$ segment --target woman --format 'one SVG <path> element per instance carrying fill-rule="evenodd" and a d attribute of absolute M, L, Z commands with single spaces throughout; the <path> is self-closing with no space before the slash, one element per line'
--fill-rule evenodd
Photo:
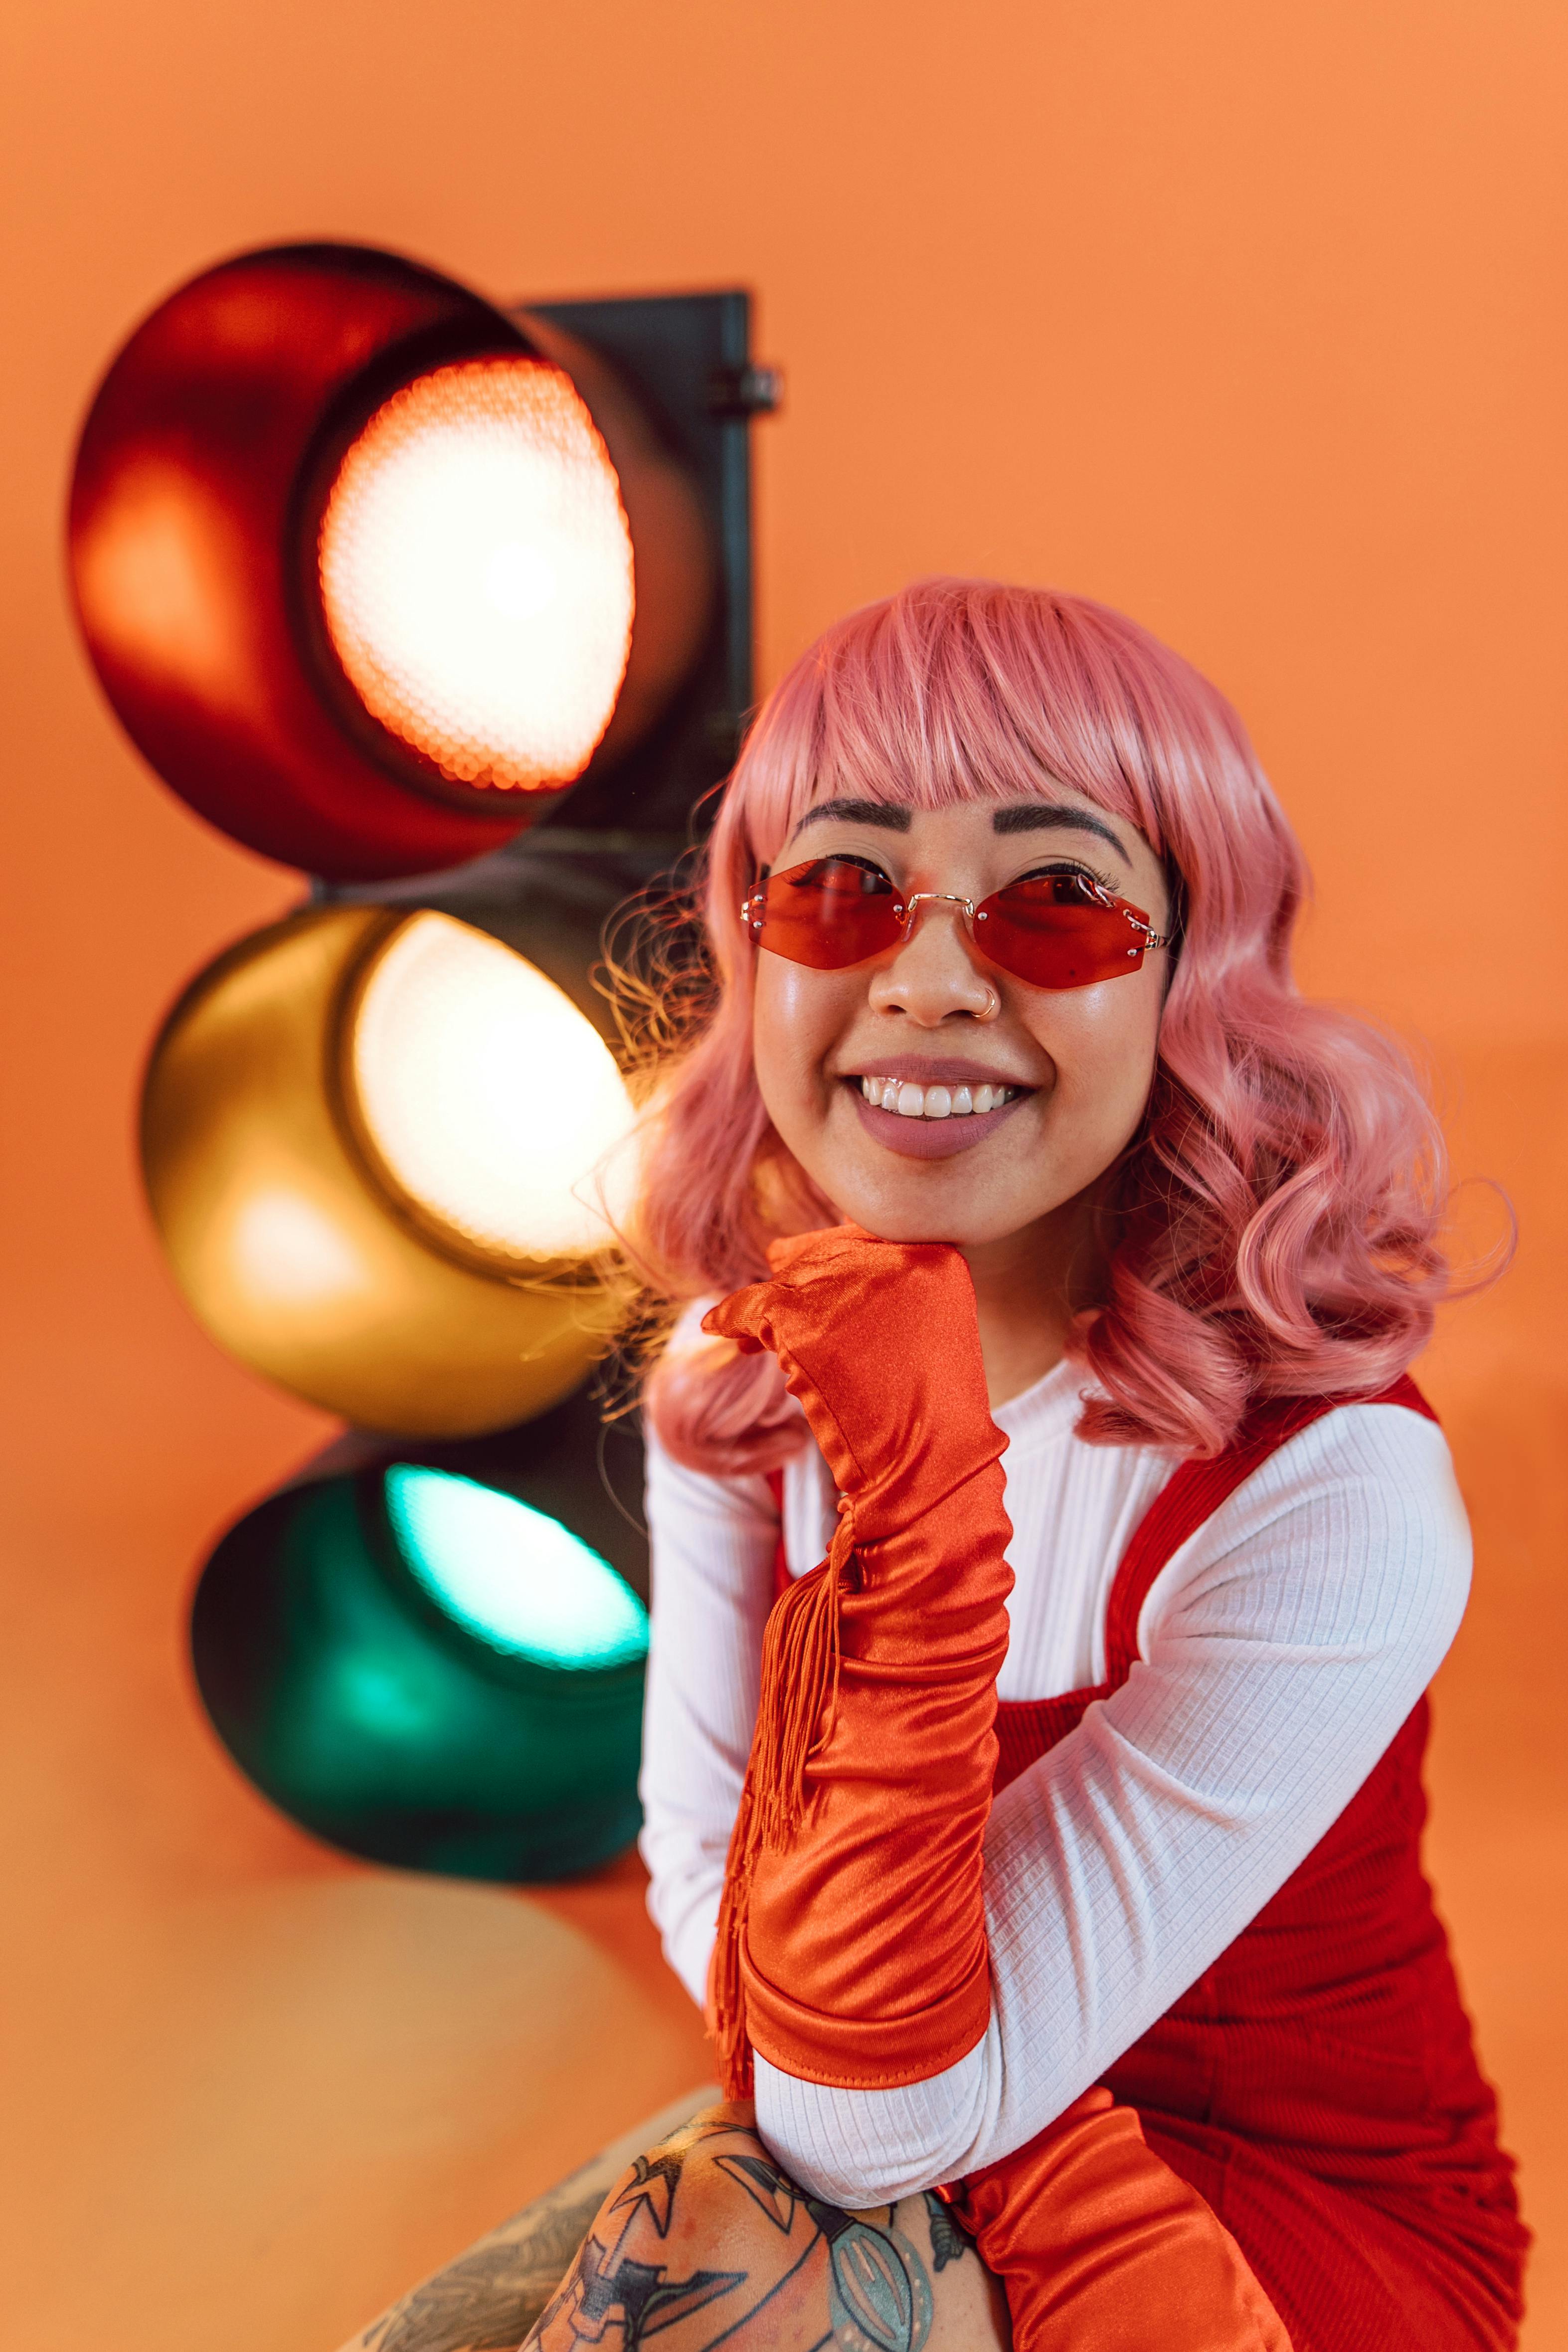
<path fill-rule="evenodd" d="M 1426 1687 L 1463 1612 L 1469 1543 L 1443 1438 L 1406 1374 L 1444 1288 L 1438 1139 L 1404 1057 L 1367 1026 L 1295 995 L 1288 959 L 1305 881 L 1300 853 L 1233 712 L 1193 670 L 1124 619 L 1076 598 L 982 583 L 936 581 L 849 618 L 805 655 L 766 707 L 725 797 L 710 848 L 706 918 L 718 988 L 658 1087 L 633 1249 L 654 1293 L 684 1312 L 647 1387 L 653 1589 L 643 1842 L 667 1956 L 714 2022 L 728 2103 L 643 2160 L 603 2209 L 536 2339 L 875 2346 L 1018 2346 L 1469 2352 L 1515 2342 L 1523 2231 L 1417 1852 Z"/>

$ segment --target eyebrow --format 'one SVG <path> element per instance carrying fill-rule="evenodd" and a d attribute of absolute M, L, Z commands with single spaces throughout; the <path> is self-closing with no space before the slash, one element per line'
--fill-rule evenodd
<path fill-rule="evenodd" d="M 912 813 L 908 806 L 873 800 L 841 797 L 817 803 L 805 812 L 795 828 L 796 835 L 818 821 L 833 820 L 862 824 L 897 833 L 906 833 L 911 829 Z"/>
<path fill-rule="evenodd" d="M 1092 834 L 1110 844 L 1127 865 L 1132 863 L 1120 838 L 1107 824 L 1086 813 L 1066 805 L 1038 801 L 1030 801 L 1000 806 L 993 814 L 993 830 L 998 836 L 1046 830 L 1074 830 Z"/>

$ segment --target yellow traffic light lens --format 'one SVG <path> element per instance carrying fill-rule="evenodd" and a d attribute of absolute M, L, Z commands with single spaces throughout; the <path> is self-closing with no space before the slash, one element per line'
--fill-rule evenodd
<path fill-rule="evenodd" d="M 462 1436 L 505 1426 L 549 1410 L 575 1387 L 601 1351 L 623 1308 L 607 1261 L 589 1257 L 608 1237 L 594 1212 L 598 1150 L 630 1131 L 633 1115 L 612 1062 L 593 1027 L 525 958 L 443 915 L 350 905 L 309 908 L 231 949 L 193 982 L 168 1020 L 152 1057 L 142 1102 L 143 1161 L 151 1204 L 178 1281 L 207 1329 L 246 1365 L 354 1423 L 406 1435 Z M 417 1003 L 427 975 L 436 1001 Z"/>
<path fill-rule="evenodd" d="M 376 411 L 345 454 L 327 499 L 319 535 L 319 583 L 328 634 L 347 677 L 373 717 L 454 782 L 515 792 L 559 785 L 580 774 L 611 719 L 627 664 L 633 609 L 632 546 L 613 465 L 584 403 L 563 370 L 532 357 L 497 357 L 442 366 L 400 390 Z"/>
<path fill-rule="evenodd" d="M 531 964 L 499 942 L 442 914 L 417 913 L 395 932 L 370 965 L 347 1034 L 347 1081 L 355 1124 L 392 1190 L 439 1232 L 494 1263 L 581 1257 L 603 1247 L 611 1237 L 597 1199 L 595 1174 L 628 1135 L 633 1116 L 625 1087 L 606 1045 L 569 998 Z"/>
<path fill-rule="evenodd" d="M 554 1517 L 470 1478 L 401 1464 L 387 1471 L 383 1490 L 387 1513 L 401 1555 L 420 1585 L 444 1612 L 493 1647 L 549 1667 L 601 1670 L 642 1663 L 648 1647 L 647 1613 L 639 1599 L 599 1554 Z"/>

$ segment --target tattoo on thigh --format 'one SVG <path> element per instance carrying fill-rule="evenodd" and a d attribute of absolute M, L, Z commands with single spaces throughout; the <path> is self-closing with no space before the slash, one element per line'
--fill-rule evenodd
<path fill-rule="evenodd" d="M 948 2204 L 928 2189 L 925 2194 L 932 2243 L 935 2268 L 939 2274 L 950 2262 L 960 2260 L 972 2250 L 971 2241 L 955 2219 Z"/>
<path fill-rule="evenodd" d="M 725 2119 L 702 2119 L 652 2158 L 639 2158 L 623 2183 L 599 2210 L 579 2255 L 528 2338 L 528 2352 L 579 2352 L 586 2346 L 624 2352 L 661 2337 L 660 2352 L 921 2352 L 930 2330 L 933 2297 L 925 2266 L 910 2241 L 891 2224 L 873 2226 L 805 2193 L 775 2165 L 753 2131 Z"/>
<path fill-rule="evenodd" d="M 919 2352 L 930 2332 L 933 2307 L 930 2284 L 921 2259 L 907 2237 L 890 2224 L 876 2228 L 824 2207 L 821 2212 L 844 2225 L 831 2237 L 831 2276 L 830 2311 L 833 2344 L 842 2352 Z"/>

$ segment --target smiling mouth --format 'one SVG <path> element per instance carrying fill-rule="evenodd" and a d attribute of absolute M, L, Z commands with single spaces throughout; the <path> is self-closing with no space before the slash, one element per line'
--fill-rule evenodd
<path fill-rule="evenodd" d="M 983 1117 L 1016 1099 L 1024 1089 L 999 1084 L 922 1084 L 911 1079 L 866 1076 L 858 1081 L 864 1100 L 874 1108 L 893 1112 L 904 1118 L 939 1120 L 954 1118 Z"/>
<path fill-rule="evenodd" d="M 904 1160 L 944 1160 L 978 1146 L 998 1131 L 1038 1090 L 979 1078 L 961 1064 L 923 1079 L 888 1072 L 849 1075 L 841 1081 L 867 1135 Z"/>

